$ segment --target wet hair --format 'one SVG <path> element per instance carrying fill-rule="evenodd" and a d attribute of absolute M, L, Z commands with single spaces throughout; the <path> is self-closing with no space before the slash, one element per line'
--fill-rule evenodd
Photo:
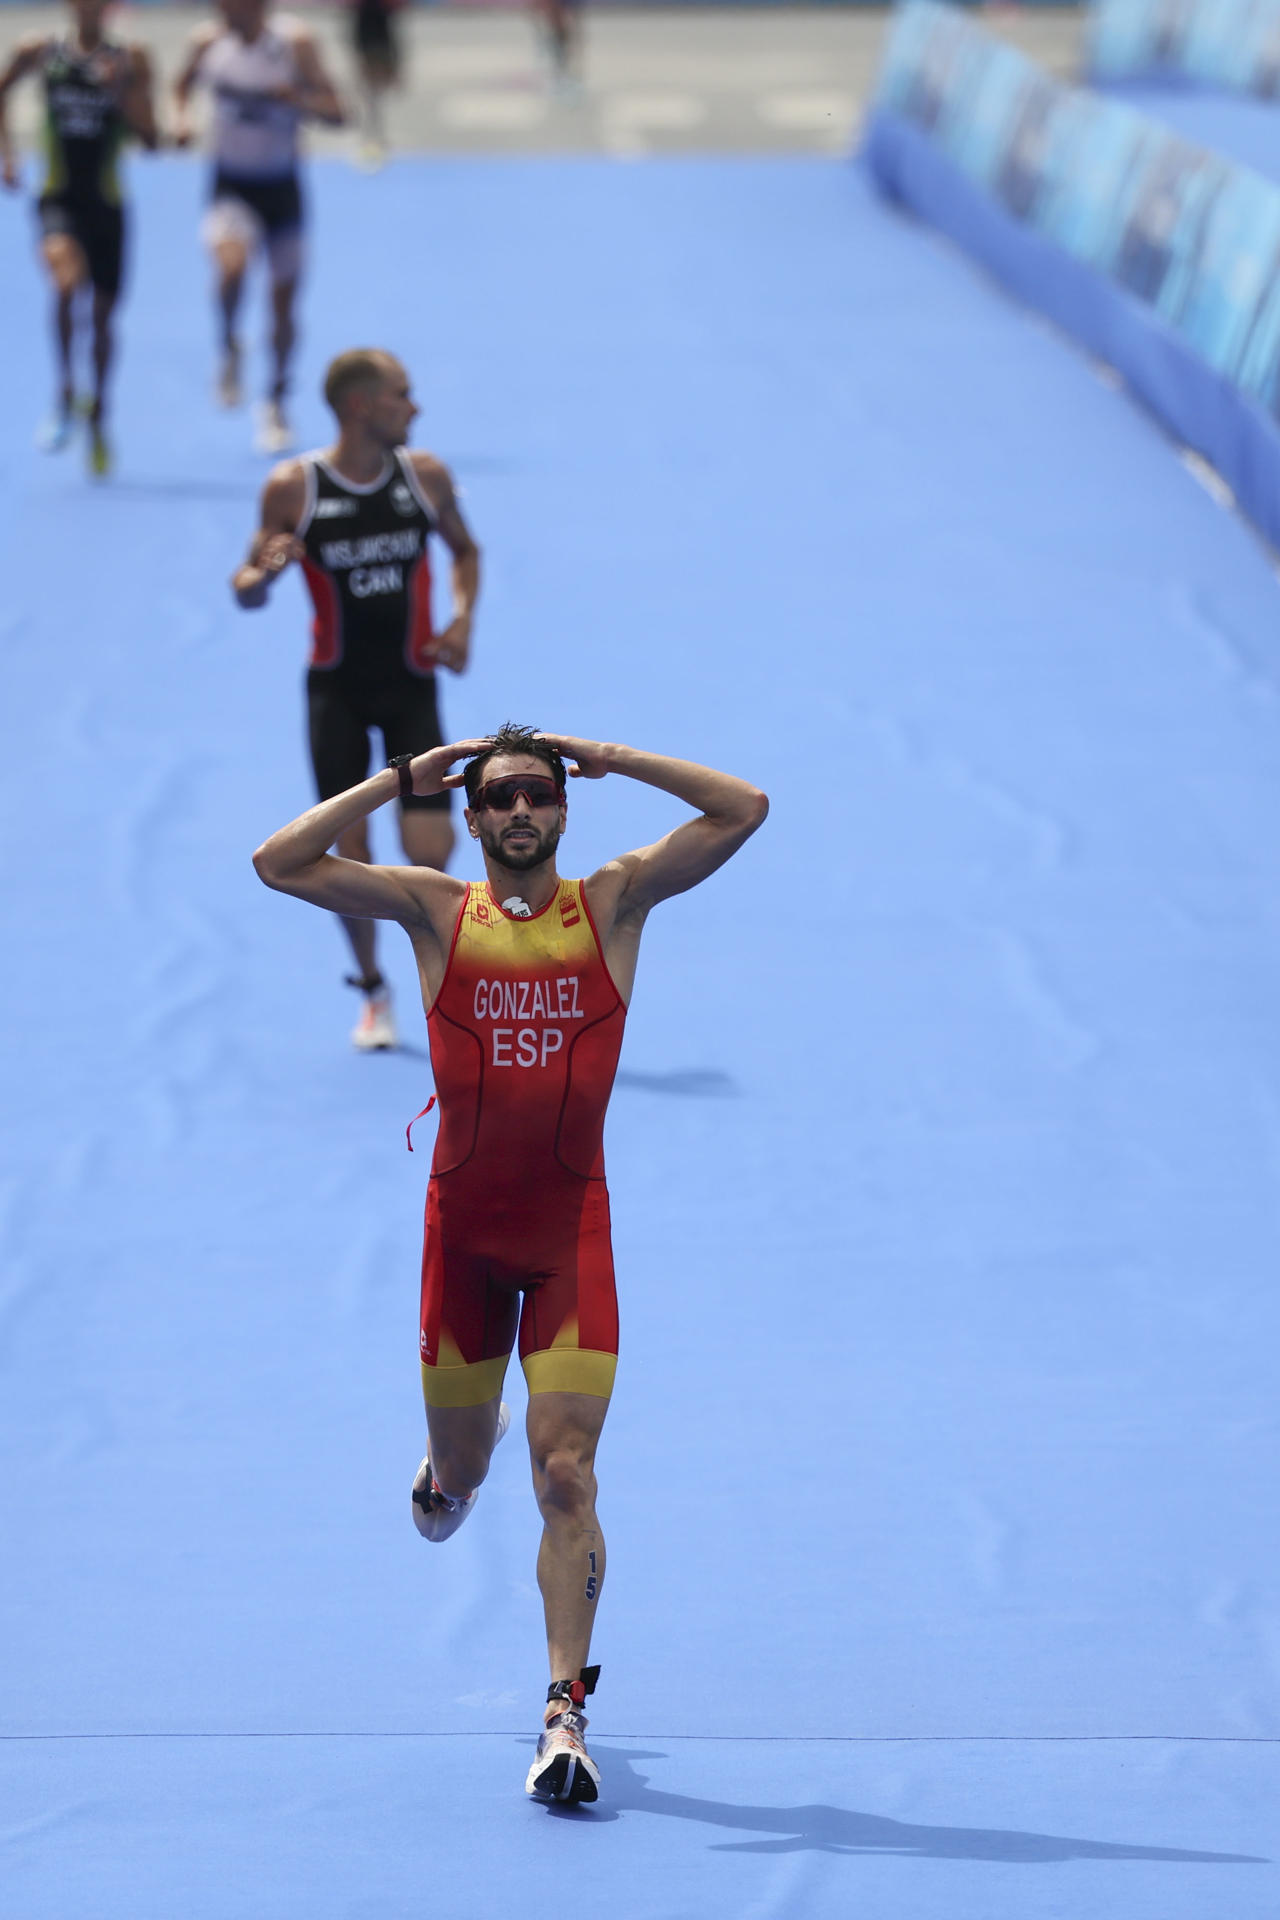
<path fill-rule="evenodd" d="M 384 349 L 372 348 L 359 348 L 343 351 L 331 361 L 326 371 L 323 386 L 323 396 L 335 415 L 340 417 L 343 405 L 350 394 L 360 388 L 374 386 L 387 378 L 389 370 L 394 364 L 394 356 Z"/>
<path fill-rule="evenodd" d="M 464 770 L 464 782 L 468 803 L 473 804 L 477 793 L 484 780 L 484 769 L 493 757 L 503 754 L 532 757 L 545 762 L 561 791 L 566 788 L 566 772 L 564 762 L 558 750 L 531 728 L 507 722 L 492 736 L 490 745 L 468 762 Z"/>

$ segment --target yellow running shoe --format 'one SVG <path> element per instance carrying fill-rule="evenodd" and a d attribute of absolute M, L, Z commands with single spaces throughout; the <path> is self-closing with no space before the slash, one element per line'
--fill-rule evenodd
<path fill-rule="evenodd" d="M 101 421 L 91 420 L 89 424 L 89 439 L 88 466 L 91 476 L 97 479 L 108 477 L 112 467 L 112 454 Z"/>

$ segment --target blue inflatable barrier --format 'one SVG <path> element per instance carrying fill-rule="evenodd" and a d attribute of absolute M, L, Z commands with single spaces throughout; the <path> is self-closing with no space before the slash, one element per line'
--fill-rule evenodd
<path fill-rule="evenodd" d="M 1251 95 L 1207 87 L 1137 81 L 1109 83 L 1108 93 L 1150 117 L 1156 118 L 1193 144 L 1204 147 L 1273 182 L 1280 182 L 1280 111 L 1273 102 Z"/>
<path fill-rule="evenodd" d="M 1139 80 L 1186 87 L 1209 87 L 1275 98 L 1280 92 L 1280 0 L 1098 0 L 1091 13 L 1088 60 L 1091 77 L 1101 84 Z"/>
<path fill-rule="evenodd" d="M 992 40 L 951 7 L 908 0 L 891 39 L 864 146 L 865 160 L 881 189 L 950 235 L 1018 296 L 1042 311 L 1121 373 L 1132 390 L 1182 440 L 1216 466 L 1270 542 L 1280 541 L 1280 187 L 1190 142 L 1121 103 L 1062 85 L 1013 49 Z"/>

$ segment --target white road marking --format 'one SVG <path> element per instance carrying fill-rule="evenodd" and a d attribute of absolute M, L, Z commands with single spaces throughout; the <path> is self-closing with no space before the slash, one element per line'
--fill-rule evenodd
<path fill-rule="evenodd" d="M 627 128 L 615 129 L 606 127 L 601 130 L 600 139 L 602 148 L 618 160 L 639 160 L 647 156 L 651 150 L 650 143 L 640 135 Z"/>
<path fill-rule="evenodd" d="M 1227 510 L 1234 508 L 1235 496 L 1229 484 L 1211 463 L 1195 450 L 1184 446 L 1180 451 L 1181 462 L 1218 506 Z"/>
<path fill-rule="evenodd" d="M 855 118 L 856 102 L 848 92 L 816 89 L 792 89 L 775 91 L 760 95 L 755 102 L 756 111 L 762 121 L 779 129 L 808 132 L 830 130 L 844 136 L 850 132 Z"/>
<path fill-rule="evenodd" d="M 444 94 L 439 101 L 440 118 L 448 125 L 471 131 L 518 131 L 540 126 L 547 117 L 546 99 L 531 93 L 478 89 Z"/>
<path fill-rule="evenodd" d="M 700 124 L 707 116 L 707 103 L 695 94 L 665 90 L 646 92 L 617 92 L 604 95 L 599 104 L 601 124 L 615 132 L 620 129 L 683 130 Z"/>

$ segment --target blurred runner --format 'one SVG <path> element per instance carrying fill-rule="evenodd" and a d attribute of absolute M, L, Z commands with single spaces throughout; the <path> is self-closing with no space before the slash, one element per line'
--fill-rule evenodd
<path fill-rule="evenodd" d="M 434 668 L 439 664 L 461 674 L 468 663 L 472 617 L 479 586 L 479 552 L 458 507 L 450 472 L 436 457 L 404 446 L 417 412 L 406 370 L 394 355 L 358 348 L 339 355 L 328 368 L 323 391 L 339 425 L 333 447 L 284 462 L 271 475 L 262 495 L 259 530 L 231 586 L 243 608 L 261 608 L 276 577 L 295 560 L 301 564 L 315 609 L 307 691 L 310 747 L 318 794 L 323 801 L 358 784 L 368 775 L 371 729 L 380 730 L 388 759 L 441 744 Z M 365 1002 L 351 1041 L 362 1051 L 393 1047 L 397 1039 L 389 991 L 378 968 L 375 924 L 371 919 L 342 918 L 358 971 L 348 983 L 361 989 Z M 400 835 L 406 858 L 416 866 L 445 869 L 454 844 L 449 791 L 400 798 Z M 428 540 L 435 533 L 451 551 L 454 618 L 440 635 L 433 631 Z M 369 863 L 372 857 L 365 820 L 346 828 L 336 844 L 344 859 Z"/>
<path fill-rule="evenodd" d="M 78 296 L 91 289 L 93 391 L 87 403 L 89 468 L 99 478 L 109 472 L 111 456 L 105 429 L 107 379 L 113 359 L 113 317 L 122 284 L 126 219 L 118 163 L 121 145 L 130 134 L 152 151 L 158 146 L 149 55 L 141 45 L 111 42 L 102 32 L 107 0 L 73 0 L 68 33 L 33 36 L 18 45 L 0 76 L 0 163 L 6 188 L 19 188 L 20 174 L 5 111 L 6 95 L 25 75 L 39 76 L 45 92 L 43 139 L 45 171 L 37 203 L 41 255 L 55 291 L 54 321 L 59 384 L 53 412 L 40 434 L 40 444 L 48 451 L 62 450 L 70 438 L 76 406 L 74 362 Z"/>
<path fill-rule="evenodd" d="M 360 73 L 361 133 L 360 155 L 362 163 L 372 171 L 383 164 L 388 148 L 383 111 L 383 96 L 400 81 L 401 58 L 396 18 L 403 0 L 347 0 L 351 17 L 354 47 Z"/>
<path fill-rule="evenodd" d="M 533 10 L 543 30 L 548 53 L 556 80 L 561 83 L 571 83 L 576 79 L 579 63 L 581 36 L 579 0 L 532 0 Z"/>
<path fill-rule="evenodd" d="M 242 349 L 237 327 L 246 271 L 255 254 L 264 255 L 270 279 L 272 314 L 272 370 L 268 397 L 258 410 L 255 443 L 259 451 L 279 455 L 293 443 L 285 407 L 295 335 L 294 304 L 303 262 L 304 209 L 299 175 L 298 126 L 305 117 L 341 126 L 344 112 L 312 38 L 298 21 L 281 14 L 268 26 L 266 0 L 221 0 L 222 23 L 206 23 L 193 34 L 185 65 L 175 85 L 178 113 L 176 136 L 180 145 L 191 142 L 190 98 L 197 83 L 208 87 L 213 98 L 211 203 L 201 233 L 216 263 L 222 352 L 216 393 L 223 406 L 237 407 L 242 401 Z"/>

